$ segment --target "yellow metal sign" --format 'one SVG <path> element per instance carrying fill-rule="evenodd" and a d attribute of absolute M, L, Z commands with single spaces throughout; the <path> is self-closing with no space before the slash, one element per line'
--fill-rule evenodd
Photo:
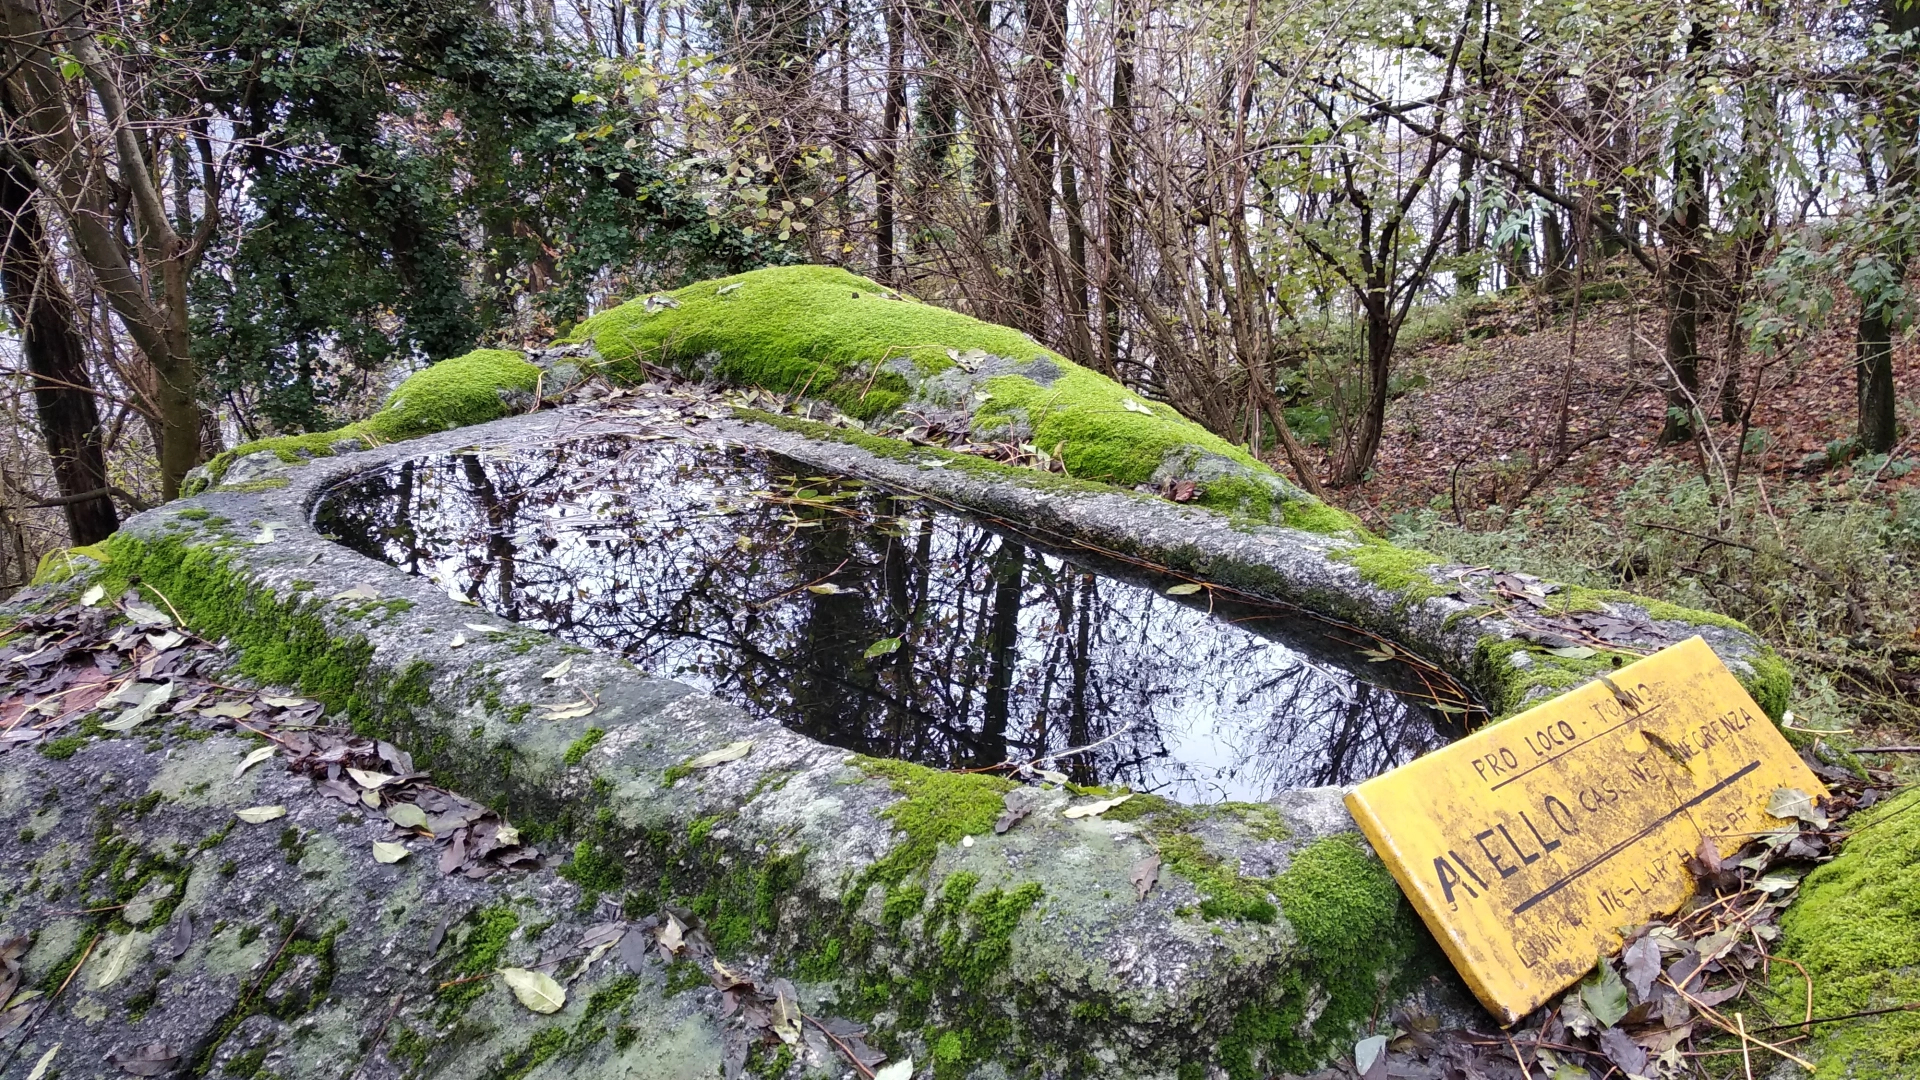
<path fill-rule="evenodd" d="M 1781 822 L 1764 812 L 1774 790 L 1788 786 L 1819 795 L 1825 790 L 1707 644 L 1697 636 L 1357 787 L 1346 799 L 1350 811 L 1480 1001 L 1509 1025 L 1588 972 L 1599 954 L 1619 948 L 1622 930 L 1677 908 L 1695 889 L 1684 862 L 1710 836 L 1724 856 Z"/>

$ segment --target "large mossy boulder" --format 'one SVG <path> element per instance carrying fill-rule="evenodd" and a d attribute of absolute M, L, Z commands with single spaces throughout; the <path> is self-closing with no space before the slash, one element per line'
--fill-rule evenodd
<path fill-rule="evenodd" d="M 1336 791 L 1298 792 L 1297 804 L 1194 810 L 1141 797 L 1101 818 L 1072 822 L 1053 812 L 1003 836 L 992 831 L 1007 792 L 1003 782 L 847 756 L 600 657 L 577 657 L 532 632 L 444 645 L 474 616 L 435 588 L 341 552 L 305 524 L 316 492 L 356 467 L 490 438 L 557 438 L 633 426 L 618 410 L 523 415 L 478 432 L 442 433 L 523 412 L 592 371 L 621 383 L 663 367 L 810 404 L 810 418 L 700 406 L 701 422 L 673 432 L 761 446 L 823 471 L 861 475 L 1371 629 L 1476 688 L 1498 718 L 1611 670 L 1613 663 L 1700 632 L 1775 716 L 1790 689 L 1786 666 L 1738 623 L 1629 596 L 1544 586 L 1524 617 L 1464 591 L 1462 569 L 1368 535 L 1351 515 L 1312 499 L 1227 441 L 1010 330 L 907 298 L 839 269 L 769 269 L 640 298 L 588 321 L 557 347 L 529 354 L 482 349 L 412 375 L 373 417 L 337 431 L 261 441 L 221 455 L 189 488 L 202 496 L 138 517 L 94 559 L 61 562 L 67 575 L 102 574 L 111 595 L 137 580 L 164 593 L 196 633 L 240 648 L 243 672 L 292 684 L 419 753 L 433 769 L 573 847 L 569 879 L 685 905 L 709 921 L 729 955 L 756 954 L 821 986 L 936 1063 L 939 1074 L 1228 1075 L 1237 1080 L 1326 1061 L 1384 1004 L 1434 982 L 1435 952 L 1383 868 L 1354 840 Z M 1028 443 L 1063 463 L 1069 479 L 903 439 L 909 425 L 979 443 Z M 564 660 L 594 685 L 591 719 L 527 721 L 556 692 L 544 675 Z M 1621 651 L 1578 656 L 1544 631 L 1586 614 L 1630 623 Z M 1876 946 L 1832 958 L 1872 1001 L 1894 992 L 1869 981 L 1900 950 Z M 730 771 L 692 771 L 687 761 L 747 738 L 756 750 Z M 1177 506 L 1136 490 L 1192 480 L 1200 506 Z M 1128 875 L 1150 853 L 1164 872 L 1150 896 L 1136 897 Z M 1836 884 L 1832 909 L 1863 927 L 1882 925 L 1847 911 L 1848 886 Z M 268 543 L 249 542 L 260 522 L 299 522 Z"/>
<path fill-rule="evenodd" d="M 637 298 L 580 324 L 567 341 L 592 345 L 605 373 L 619 380 L 639 380 L 647 363 L 697 374 L 729 384 L 825 401 L 847 417 L 872 424 L 906 412 L 914 423 L 965 432 L 976 442 L 1030 443 L 1042 454 L 1057 455 L 1073 477 L 1127 487 L 1193 481 L 1196 501 L 1213 509 L 1275 521 L 1326 508 L 1245 452 L 1164 404 L 1146 401 L 1110 378 L 1080 366 L 1019 332 L 911 298 L 842 269 L 822 265 L 767 268 Z"/>

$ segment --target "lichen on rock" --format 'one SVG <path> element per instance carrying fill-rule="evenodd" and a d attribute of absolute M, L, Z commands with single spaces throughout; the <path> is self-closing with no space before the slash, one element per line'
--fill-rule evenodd
<path fill-rule="evenodd" d="M 439 873 L 430 850 L 389 866 L 374 861 L 369 846 L 386 832 L 377 813 L 345 813 L 302 778 L 267 764 L 235 778 L 233 767 L 256 743 L 226 735 L 195 739 L 169 733 L 158 740 L 103 737 L 58 762 L 11 756 L 0 774 L 0 821 L 17 857 L 0 860 L 0 941 L 27 936 L 22 985 L 53 1003 L 37 1022 L 0 1043 L 0 1067 L 22 1076 L 51 1053 L 49 1076 L 105 1075 L 109 1055 L 156 1043 L 179 1059 L 165 1075 L 330 1080 L 352 1075 L 392 1078 L 529 1076 L 533 1065 L 558 1057 L 573 1075 L 627 1076 L 644 1062 L 663 1075 L 704 1075 L 719 1057 L 722 1025 L 698 992 L 668 990 L 660 967 L 634 974 L 613 954 L 571 979 L 565 1010 L 546 1018 L 520 1007 L 492 972 L 502 966 L 539 964 L 546 946 L 579 941 L 591 920 L 576 912 L 572 888 L 548 872 L 478 881 Z M 235 806 L 283 803 L 288 815 L 269 824 L 236 823 Z M 533 922 L 548 926 L 544 942 L 524 933 Z"/>

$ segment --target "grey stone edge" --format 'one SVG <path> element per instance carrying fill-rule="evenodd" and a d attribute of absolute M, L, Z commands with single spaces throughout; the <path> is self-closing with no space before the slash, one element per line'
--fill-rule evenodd
<path fill-rule="evenodd" d="M 318 609 L 335 636 L 368 642 L 373 672 L 429 671 L 431 704 L 383 720 L 444 781 L 520 820 L 559 822 L 571 841 L 591 824 L 569 815 L 591 807 L 614 835 L 685 837 L 696 821 L 722 822 L 705 836 L 707 875 L 751 870 L 777 858 L 799 856 L 798 880 L 777 900 L 775 925 L 757 928 L 755 950 L 781 964 L 807 952 L 806 915 L 841 905 L 853 883 L 902 839 L 885 815 L 902 797 L 835 748 L 749 716 L 714 697 L 521 627 L 503 635 L 476 634 L 468 623 L 513 625 L 451 599 L 434 586 L 320 537 L 309 523 L 316 501 L 340 479 L 395 460 L 461 449 L 649 431 L 645 424 L 568 407 L 309 462 L 247 461 L 245 491 L 229 484 L 134 517 L 123 529 L 137 537 L 219 545 L 230 566 L 279 603 L 310 602 L 365 584 L 412 605 L 403 612 L 364 603 L 329 602 Z M 1144 903 L 1134 898 L 1128 871 L 1154 847 L 1135 825 L 1098 818 L 1066 820 L 1056 812 L 1069 796 L 1055 792 L 1054 804 L 1012 831 L 942 846 L 928 874 L 929 897 L 955 872 L 977 874 L 979 891 L 1040 882 L 1045 899 L 1019 923 L 992 994 L 1013 1023 L 1030 1066 L 1044 1075 L 1096 1061 L 1100 1076 L 1165 1077 L 1208 1052 L 1247 1004 L 1268 1000 L 1298 949 L 1285 915 L 1271 924 L 1198 918 L 1196 888 L 1170 871 Z M 663 429 L 678 437 L 763 447 L 827 472 L 858 475 L 1333 616 L 1406 644 L 1472 685 L 1479 640 L 1514 631 L 1447 598 L 1408 603 L 1331 556 L 1350 541 L 1274 526 L 1250 526 L 1134 492 L 1081 493 L 937 466 L 938 456 L 885 458 L 856 446 L 739 420 L 717 419 Z M 1210 853 L 1248 877 L 1276 877 L 1304 845 L 1355 828 L 1332 787 L 1292 791 L 1272 803 L 1286 829 L 1255 829 L 1236 813 L 1202 813 L 1192 830 Z M 754 744 L 746 758 L 666 782 L 667 769 L 742 739 Z M 929 943 L 878 932 L 880 954 L 904 978 Z M 1466 1003 L 1457 982 L 1442 978 L 1423 988 L 1428 1008 L 1452 1012 Z M 580 699 L 584 691 L 599 704 L 587 717 L 544 721 L 538 706 Z M 1760 646 L 1739 633 L 1700 628 L 1734 664 Z M 880 930 L 882 891 L 878 885 L 854 900 L 854 918 Z M 606 732 L 575 765 L 566 763 L 566 751 L 592 727 Z M 568 685 L 554 686 L 540 676 L 572 655 Z M 1100 1022 L 1074 1021 L 1075 1005 L 1102 1002 Z M 282 526 L 269 544 L 249 539 L 269 522 Z M 1313 1042 L 1347 1033 L 1301 1030 Z M 459 633 L 471 642 L 455 652 L 447 644 Z M 911 1047 L 919 1032 L 895 1030 Z M 638 843 L 624 856 L 648 858 Z"/>

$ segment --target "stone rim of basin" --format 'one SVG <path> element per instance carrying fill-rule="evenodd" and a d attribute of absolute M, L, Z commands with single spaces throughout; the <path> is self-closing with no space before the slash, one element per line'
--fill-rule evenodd
<path fill-rule="evenodd" d="M 1404 648 L 1225 587 L 1184 581 L 1025 526 L 963 512 L 889 484 L 838 476 L 754 447 L 654 432 L 404 458 L 333 482 L 315 504 L 314 523 L 352 549 L 447 588 L 451 597 L 643 665 L 849 751 L 1025 777 L 1058 770 L 1085 784 L 1127 785 L 1187 804 L 1261 800 L 1284 787 L 1359 782 L 1464 734 L 1479 707 L 1460 686 Z M 989 632 L 985 613 L 1006 573 L 990 550 L 1015 542 L 1024 574 L 998 758 L 976 759 L 989 705 L 966 688 L 986 684 L 985 659 L 990 643 L 957 655 L 942 644 Z M 926 738 L 892 731 L 898 710 L 942 718 Z M 1091 575 L 1097 587 L 1063 596 L 1050 583 L 1062 567 Z M 1089 614 L 1099 626 L 1089 639 L 1051 635 Z M 1085 713 L 1047 692 L 1071 680 Z M 836 708 L 821 711 L 823 688 L 838 687 Z M 1077 721 L 1084 747 L 1061 741 Z M 913 539 L 895 554 L 888 546 L 905 529 Z M 787 695 L 791 680 L 802 680 L 812 693 Z M 816 567 L 805 552 L 833 551 Z"/>
<path fill-rule="evenodd" d="M 66 559 L 65 593 L 95 579 L 140 580 L 163 592 L 202 633 L 233 638 L 257 677 L 302 685 L 517 819 L 552 820 L 575 849 L 571 867 L 621 888 L 656 888 L 664 877 L 710 911 L 721 950 L 763 953 L 834 994 L 869 1002 L 893 1040 L 959 1069 L 991 1059 L 1014 1066 L 1096 1060 L 1105 1075 L 1161 1075 L 1192 1063 L 1302 1070 L 1335 1053 L 1383 994 L 1421 997 L 1430 1013 L 1461 1007 L 1396 886 L 1354 836 L 1336 790 L 1298 790 L 1259 808 L 1178 809 L 1139 798 L 1100 814 L 1065 818 L 1065 807 L 1103 800 L 1102 793 L 1060 790 L 1022 825 L 996 835 L 1007 785 L 883 761 L 859 761 L 707 698 L 458 605 L 429 585 L 324 541 L 305 524 L 315 499 L 333 480 L 379 462 L 485 442 L 577 434 L 597 421 L 581 411 L 560 409 L 317 460 L 305 466 L 243 459 L 206 493 L 139 516 L 101 549 Z M 1248 523 L 1138 493 L 960 464 L 939 453 L 795 420 L 712 417 L 698 428 L 818 465 L 936 494 L 985 513 L 1031 521 L 1284 600 L 1316 602 L 1365 627 L 1392 624 L 1449 670 L 1464 673 L 1509 713 L 1586 675 L 1446 592 L 1425 563 L 1401 559 L 1404 580 L 1367 573 L 1368 540 Z M 1740 629 L 1681 620 L 1735 663 L 1768 656 Z M 500 623 L 454 657 L 444 643 L 467 623 Z M 561 695 L 539 675 L 571 656 L 578 681 Z M 1141 899 L 1131 876 L 1147 858 L 1160 859 L 1156 883 Z M 1673 612 L 1600 597 L 1602 609 L 1660 616 Z M 568 752 L 594 729 L 603 731 L 575 761 Z"/>

